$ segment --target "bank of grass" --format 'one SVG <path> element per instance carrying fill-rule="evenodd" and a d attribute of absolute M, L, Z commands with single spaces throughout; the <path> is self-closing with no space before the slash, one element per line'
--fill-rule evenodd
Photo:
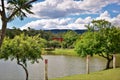
<path fill-rule="evenodd" d="M 78 74 L 80 75 L 67 76 L 62 78 L 48 79 L 51 80 L 120 80 L 120 68 L 115 68 L 117 69 L 111 69 L 97 72 L 89 73 L 91 74 Z"/>
<path fill-rule="evenodd" d="M 74 49 L 68 49 L 58 48 L 54 49 L 56 50 L 50 51 L 45 51 L 43 48 L 42 53 L 44 55 L 48 54 L 46 55 L 61 55 L 74 56 L 79 56 Z M 100 58 L 100 56 L 96 55 L 93 56 L 96 57 Z M 116 54 L 118 55 L 116 56 L 120 58 L 120 54 Z"/>
<path fill-rule="evenodd" d="M 56 48 L 55 50 L 51 51 L 47 51 L 43 50 L 43 54 L 52 55 L 63 55 L 74 56 L 78 56 L 78 55 L 75 51 L 74 49 L 66 49 L 58 48 L 60 49 Z"/>

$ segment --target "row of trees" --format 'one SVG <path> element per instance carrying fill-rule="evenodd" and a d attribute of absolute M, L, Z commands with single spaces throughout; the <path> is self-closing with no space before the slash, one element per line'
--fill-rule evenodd
<path fill-rule="evenodd" d="M 62 48 L 60 47 L 65 48 L 74 48 L 74 43 L 80 34 L 79 34 L 73 30 L 69 30 L 66 32 L 64 32 L 54 33 L 50 31 L 38 30 L 33 29 L 29 28 L 27 29 L 29 30 L 21 30 L 18 28 L 13 27 L 13 29 L 7 29 L 6 32 L 6 36 L 7 36 L 12 39 L 13 38 L 17 35 L 19 35 L 23 33 L 26 35 L 30 36 L 34 36 L 39 34 L 41 36 L 38 36 L 44 39 L 44 42 L 46 42 L 46 47 L 49 47 Z M 63 38 L 63 41 L 62 42 L 53 40 L 53 38 Z"/>

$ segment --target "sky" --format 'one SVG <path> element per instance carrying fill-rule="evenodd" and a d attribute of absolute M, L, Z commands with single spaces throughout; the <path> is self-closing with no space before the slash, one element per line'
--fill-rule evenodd
<path fill-rule="evenodd" d="M 27 29 L 29 27 L 38 30 L 42 30 L 59 29 L 74 29 L 72 30 L 79 29 L 86 29 L 85 25 L 89 24 L 92 20 L 95 20 L 104 19 L 110 22 L 114 25 L 120 27 L 120 0 L 39 0 L 31 5 L 34 6 L 31 9 L 33 13 L 34 11 L 34 15 L 32 14 L 27 14 L 27 18 L 25 18 L 22 21 L 17 18 L 8 24 L 8 28 L 12 28 L 14 26 L 23 30 L 23 29 Z"/>

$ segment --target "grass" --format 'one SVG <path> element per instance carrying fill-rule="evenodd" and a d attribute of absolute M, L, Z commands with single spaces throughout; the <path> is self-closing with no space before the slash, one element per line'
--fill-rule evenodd
<path fill-rule="evenodd" d="M 60 55 L 58 54 L 62 55 L 66 55 L 73 56 L 77 56 L 78 54 L 73 50 L 75 49 L 57 49 L 53 52 L 57 55 Z"/>
<path fill-rule="evenodd" d="M 67 76 L 62 78 L 48 79 L 51 80 L 120 80 L 120 68 L 115 68 L 117 69 L 111 69 L 97 72 L 89 73 L 91 74 L 78 74 L 80 75 Z"/>
<path fill-rule="evenodd" d="M 51 51 L 45 51 L 44 49 L 43 54 L 54 55 L 63 55 L 74 56 L 78 56 L 78 54 L 73 50 L 75 49 L 60 49 L 62 48 L 58 49 L 56 48 L 55 50 Z"/>

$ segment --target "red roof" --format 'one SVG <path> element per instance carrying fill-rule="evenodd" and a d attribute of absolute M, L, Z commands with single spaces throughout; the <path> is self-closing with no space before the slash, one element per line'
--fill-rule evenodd
<path fill-rule="evenodd" d="M 62 42 L 63 40 L 63 38 L 52 38 L 52 40 L 54 40 Z"/>

